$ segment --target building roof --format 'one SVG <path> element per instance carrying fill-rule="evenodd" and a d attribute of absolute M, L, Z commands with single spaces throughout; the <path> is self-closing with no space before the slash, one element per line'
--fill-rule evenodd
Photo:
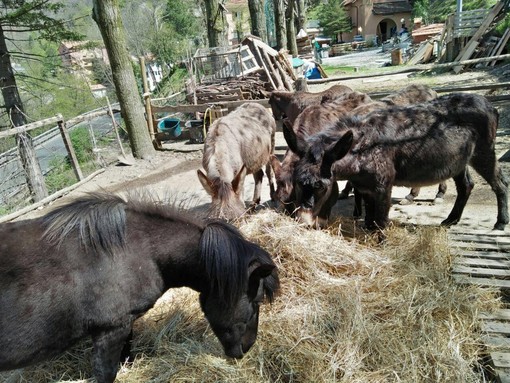
<path fill-rule="evenodd" d="M 412 6 L 406 1 L 394 1 L 392 2 L 378 3 L 374 3 L 372 11 L 374 15 L 389 15 L 397 13 L 408 13 L 412 12 Z"/>

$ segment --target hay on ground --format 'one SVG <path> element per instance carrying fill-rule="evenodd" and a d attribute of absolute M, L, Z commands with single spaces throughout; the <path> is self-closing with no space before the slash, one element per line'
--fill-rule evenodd
<path fill-rule="evenodd" d="M 496 290 L 456 284 L 450 276 L 451 255 L 449 251 L 445 230 L 441 228 L 421 228 L 413 232 L 397 227 L 387 229 L 387 241 L 382 245 L 360 236 L 356 239 L 343 237 L 338 222 L 321 231 L 304 228 L 289 218 L 272 211 L 261 211 L 238 224 L 244 234 L 273 254 L 280 271 L 282 289 L 274 304 L 262 306 L 258 340 L 250 352 L 240 362 L 226 359 L 219 343 L 208 326 L 200 310 L 197 293 L 186 288 L 172 290 L 163 296 L 155 307 L 136 323 L 133 349 L 137 355 L 133 363 L 122 367 L 116 380 L 123 383 L 148 382 L 226 382 L 230 383 L 321 382 L 482 382 L 487 380 L 480 361 L 484 354 L 477 316 L 481 311 L 494 311 L 500 304 Z M 54 361 L 25 370 L 25 380 L 34 383 L 75 380 L 90 376 L 90 344 L 84 344 Z"/>

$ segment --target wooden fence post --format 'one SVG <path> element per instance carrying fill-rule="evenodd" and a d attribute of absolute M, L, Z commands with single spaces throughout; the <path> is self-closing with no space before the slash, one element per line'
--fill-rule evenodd
<path fill-rule="evenodd" d="M 83 175 L 75 153 L 70 137 L 66 128 L 66 124 L 63 120 L 59 120 L 58 125 L 65 147 L 70 159 L 73 170 L 76 176 L 79 181 L 83 180 Z"/>

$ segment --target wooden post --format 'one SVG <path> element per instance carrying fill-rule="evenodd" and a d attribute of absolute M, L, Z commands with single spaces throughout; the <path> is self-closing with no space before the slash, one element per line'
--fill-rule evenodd
<path fill-rule="evenodd" d="M 147 125 L 150 134 L 151 140 L 153 144 L 156 149 L 162 149 L 161 142 L 156 137 L 155 133 L 154 124 L 154 120 L 152 112 L 151 104 L 150 93 L 147 80 L 145 64 L 145 60 L 143 56 L 139 57 L 140 68 L 142 76 L 142 81 L 144 94 L 143 94 Z"/>
<path fill-rule="evenodd" d="M 62 120 L 58 121 L 58 125 L 65 147 L 70 159 L 71 165 L 76 176 L 79 181 L 83 180 L 83 175 L 75 153 L 70 137 L 66 128 L 66 123 Z"/>

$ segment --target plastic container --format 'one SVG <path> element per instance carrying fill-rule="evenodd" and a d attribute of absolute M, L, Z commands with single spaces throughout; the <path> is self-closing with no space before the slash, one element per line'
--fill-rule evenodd
<path fill-rule="evenodd" d="M 181 135 L 182 131 L 180 125 L 180 120 L 176 118 L 164 118 L 158 122 L 158 129 L 165 133 L 167 133 L 175 137 L 177 137 Z"/>
<path fill-rule="evenodd" d="M 190 139 L 190 143 L 195 144 L 200 144 L 204 143 L 205 138 L 204 135 L 204 121 L 202 120 L 190 120 L 185 123 L 185 126 L 189 132 Z"/>

